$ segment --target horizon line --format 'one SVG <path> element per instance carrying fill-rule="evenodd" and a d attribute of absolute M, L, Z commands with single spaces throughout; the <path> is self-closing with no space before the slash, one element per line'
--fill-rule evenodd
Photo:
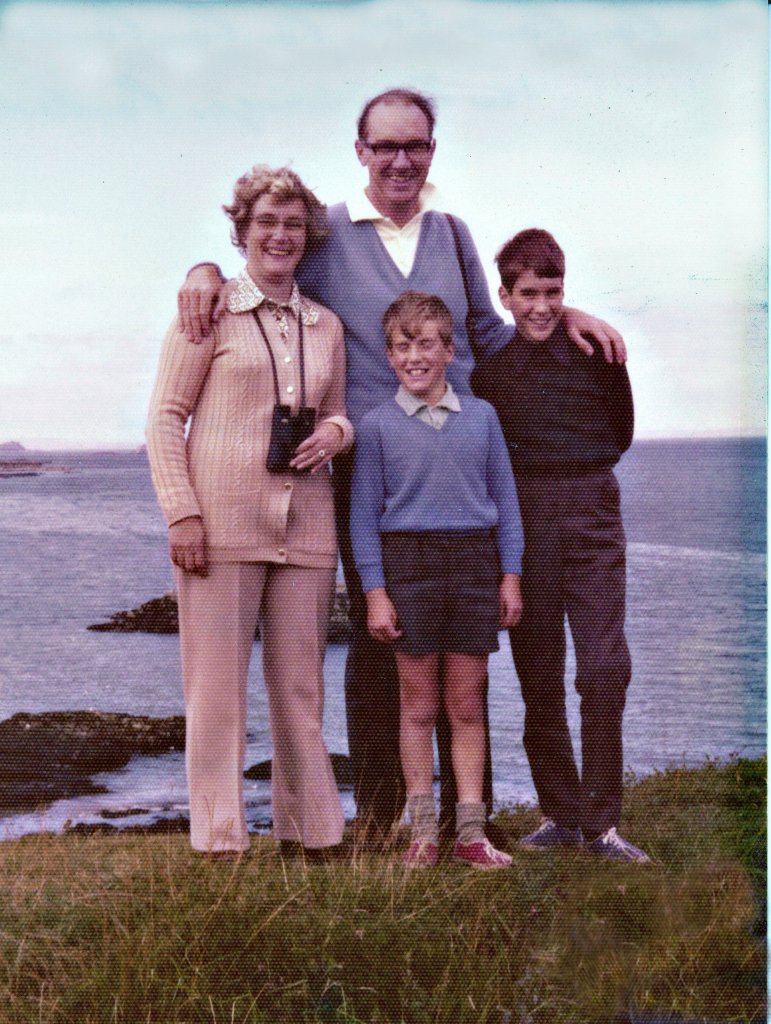
<path fill-rule="evenodd" d="M 97 452 L 138 453 L 146 449 L 146 442 L 140 441 L 134 443 L 80 444 L 50 441 L 44 444 L 25 443 L 13 440 L 0 442 L 0 458 L 6 449 L 10 455 L 12 450 L 34 453 Z M 705 434 L 659 435 L 636 437 L 632 444 L 646 443 L 693 442 L 715 440 L 760 440 L 767 441 L 767 433 L 732 433 L 714 432 Z"/>

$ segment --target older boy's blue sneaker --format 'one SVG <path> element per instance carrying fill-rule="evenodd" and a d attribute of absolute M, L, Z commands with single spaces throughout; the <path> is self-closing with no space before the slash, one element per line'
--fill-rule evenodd
<path fill-rule="evenodd" d="M 543 817 L 539 826 L 535 831 L 519 840 L 519 845 L 527 850 L 538 851 L 547 851 L 560 846 L 580 846 L 582 839 L 581 832 L 577 829 L 570 829 L 560 826 L 551 818 Z"/>
<path fill-rule="evenodd" d="M 621 837 L 617 832 L 616 828 L 612 827 L 593 840 L 585 843 L 585 849 L 591 854 L 611 860 L 615 860 L 633 863 L 646 864 L 651 863 L 650 857 L 643 851 Z"/>

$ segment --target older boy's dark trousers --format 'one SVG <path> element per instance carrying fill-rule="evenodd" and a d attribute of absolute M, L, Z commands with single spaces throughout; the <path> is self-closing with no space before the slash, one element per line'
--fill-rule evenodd
<path fill-rule="evenodd" d="M 619 487 L 613 471 L 606 469 L 573 476 L 552 477 L 517 474 L 517 488 L 525 535 L 522 584 L 524 613 L 519 625 L 510 630 L 511 648 L 525 703 L 524 742 L 542 813 L 567 828 L 581 828 L 590 839 L 618 823 L 621 809 L 623 767 L 622 722 L 627 687 L 631 676 L 631 661 L 624 633 L 625 603 L 625 538 L 620 514 Z M 582 763 L 580 776 L 576 766 L 565 712 L 565 615 L 573 637 L 576 659 L 576 688 L 580 696 Z"/>
<path fill-rule="evenodd" d="M 351 478 L 353 465 L 353 452 L 347 452 L 335 458 L 333 478 L 338 541 L 349 600 L 352 631 L 345 671 L 345 691 L 348 741 L 354 779 L 354 793 L 358 819 L 385 830 L 398 820 L 404 810 L 405 790 L 399 751 L 399 684 L 393 648 L 372 639 L 367 630 L 366 603 L 352 553 L 349 530 Z M 454 834 L 455 805 L 457 796 L 451 759 L 450 730 L 444 708 L 440 706 L 436 728 L 441 780 L 440 795 L 440 820 L 443 834 Z M 484 703 L 486 754 L 483 795 L 489 813 L 492 808 L 492 781 L 487 696 L 485 691 Z"/>

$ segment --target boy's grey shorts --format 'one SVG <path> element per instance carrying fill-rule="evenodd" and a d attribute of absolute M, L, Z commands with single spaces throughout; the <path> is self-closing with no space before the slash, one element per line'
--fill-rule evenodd
<path fill-rule="evenodd" d="M 396 650 L 416 655 L 438 652 L 456 652 L 483 656 L 498 649 L 500 568 L 495 535 L 491 530 L 467 532 L 396 532 L 382 534 L 383 560 L 387 592 L 396 609 L 403 636 L 393 643 Z"/>

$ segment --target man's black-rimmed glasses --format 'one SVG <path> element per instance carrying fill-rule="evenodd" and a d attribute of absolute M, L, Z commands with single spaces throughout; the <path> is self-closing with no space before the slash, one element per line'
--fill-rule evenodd
<path fill-rule="evenodd" d="M 432 140 L 414 139 L 403 142 L 398 142 L 390 140 L 383 140 L 372 143 L 361 140 L 363 144 L 377 156 L 395 158 L 401 150 L 410 158 L 426 156 L 431 152 Z"/>

